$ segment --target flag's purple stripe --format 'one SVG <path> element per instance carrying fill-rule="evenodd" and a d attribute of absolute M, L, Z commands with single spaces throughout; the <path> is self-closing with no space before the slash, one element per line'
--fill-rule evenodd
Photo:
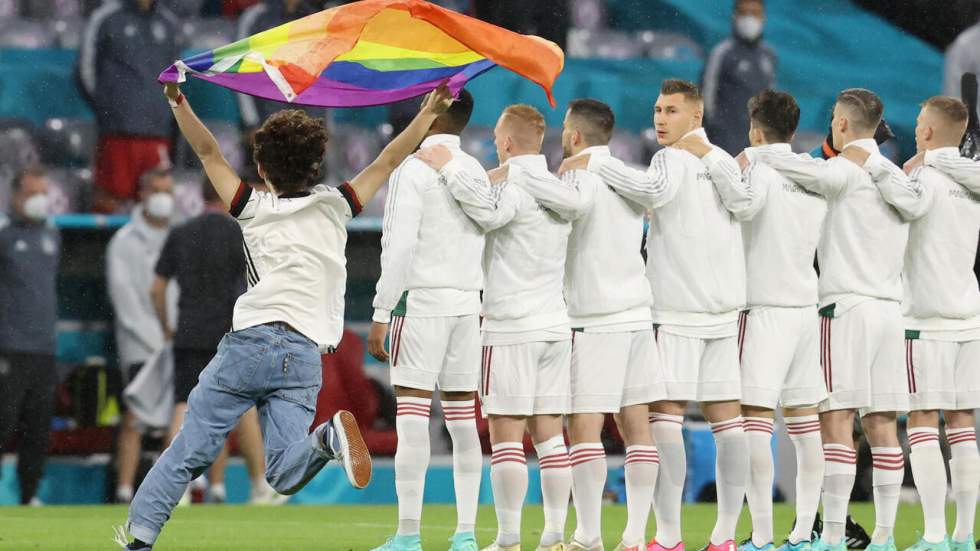
<path fill-rule="evenodd" d="M 430 91 L 439 85 L 445 78 L 435 79 L 392 90 L 374 90 L 334 81 L 321 77 L 308 89 L 298 95 L 292 104 L 328 107 L 357 107 L 386 104 L 418 96 Z M 265 73 L 226 73 L 210 76 L 188 73 L 188 75 L 238 91 L 259 97 L 284 102 L 282 94 L 269 79 Z M 448 86 L 455 95 L 468 80 L 496 66 L 493 62 L 469 64 L 464 70 L 449 77 Z M 176 81 L 176 69 L 170 67 L 160 75 L 161 82 Z"/>
<path fill-rule="evenodd" d="M 374 70 L 355 62 L 336 61 L 330 64 L 320 77 L 368 89 L 379 90 L 388 90 L 411 86 L 417 84 L 450 77 L 465 70 L 471 65 L 494 65 L 492 61 L 483 59 L 465 65 L 437 68 L 382 71 Z"/>

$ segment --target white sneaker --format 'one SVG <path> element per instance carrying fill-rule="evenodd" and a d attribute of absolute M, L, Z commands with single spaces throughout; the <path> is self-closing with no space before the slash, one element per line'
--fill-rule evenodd
<path fill-rule="evenodd" d="M 319 445 L 343 465 L 348 479 L 352 486 L 358 489 L 362 489 L 367 486 L 370 481 L 372 472 L 372 465 L 370 453 L 361 434 L 354 415 L 348 411 L 342 410 L 336 413 L 331 420 L 317 428 L 316 432 L 320 441 Z"/>
<path fill-rule="evenodd" d="M 208 502 L 215 504 L 223 504 L 226 500 L 227 494 L 225 485 L 222 483 L 218 484 L 213 484 L 209 486 L 207 492 Z"/>

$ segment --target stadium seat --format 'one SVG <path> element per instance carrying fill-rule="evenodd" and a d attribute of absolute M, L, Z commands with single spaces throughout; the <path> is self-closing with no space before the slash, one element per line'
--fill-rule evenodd
<path fill-rule="evenodd" d="M 55 45 L 55 34 L 47 22 L 13 17 L 0 20 L 0 48 L 32 49 L 49 48 Z"/>
<path fill-rule="evenodd" d="M 566 51 L 570 57 L 585 58 L 616 59 L 629 59 L 640 57 L 644 54 L 644 45 L 636 35 L 631 33 L 607 29 L 592 29 L 574 28 L 569 31 Z"/>
<path fill-rule="evenodd" d="M 572 26 L 576 28 L 593 30 L 597 30 L 606 26 L 607 17 L 605 4 L 604 0 L 571 0 Z"/>
<path fill-rule="evenodd" d="M 244 165 L 245 158 L 239 126 L 226 121 L 208 120 L 204 123 L 214 135 L 223 154 L 233 168 L 240 170 Z M 172 158 L 175 170 L 184 169 L 200 170 L 200 164 L 189 145 L 182 136 L 178 136 Z"/>
<path fill-rule="evenodd" d="M 461 135 L 461 148 L 480 161 L 483 166 L 487 168 L 492 168 L 498 166 L 498 161 L 494 141 L 492 128 L 484 126 L 471 125 L 467 127 Z"/>
<path fill-rule="evenodd" d="M 677 32 L 648 30 L 638 32 L 637 36 L 642 46 L 644 54 L 650 58 L 687 62 L 704 60 L 705 55 L 702 46 L 689 36 Z"/>
<path fill-rule="evenodd" d="M 28 2 L 24 2 L 23 16 L 41 20 L 49 20 L 54 18 L 77 17 L 82 15 L 82 4 L 80 0 L 31 0 Z"/>
<path fill-rule="evenodd" d="M 44 125 L 38 130 L 38 144 L 42 160 L 46 164 L 55 166 L 76 167 L 87 166 L 92 161 L 96 142 L 96 130 L 94 121 L 85 119 L 68 119 L 54 118 L 46 121 Z"/>
<path fill-rule="evenodd" d="M 56 18 L 49 21 L 49 26 L 55 36 L 55 45 L 60 48 L 77 50 L 80 46 L 86 23 L 85 19 L 78 17 L 66 17 L 62 18 Z"/>
<path fill-rule="evenodd" d="M 793 151 L 809 153 L 821 146 L 826 136 L 826 132 L 817 132 L 804 130 L 796 133 L 792 141 Z"/>
<path fill-rule="evenodd" d="M 16 17 L 19 13 L 19 9 L 18 0 L 0 0 L 0 18 L 6 19 Z"/>
<path fill-rule="evenodd" d="M 612 154 L 628 164 L 639 165 L 646 166 L 650 158 L 645 158 L 643 145 L 636 134 L 628 130 L 616 128 L 613 133 L 609 146 Z"/>
<path fill-rule="evenodd" d="M 237 33 L 235 21 L 223 18 L 203 18 L 186 20 L 183 24 L 182 31 L 189 48 L 197 50 L 211 50 L 235 41 Z"/>

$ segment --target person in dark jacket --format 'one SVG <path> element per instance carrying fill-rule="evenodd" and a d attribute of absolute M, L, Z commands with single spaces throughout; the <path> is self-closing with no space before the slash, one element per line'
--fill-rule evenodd
<path fill-rule="evenodd" d="M 765 12 L 763 0 L 737 0 L 733 11 L 732 26 L 733 36 L 714 47 L 709 56 L 702 75 L 701 88 L 704 99 L 705 129 L 712 142 L 732 155 L 736 155 L 748 145 L 749 120 L 746 107 L 748 100 L 759 92 L 775 87 L 776 56 L 772 49 L 761 39 L 765 21 Z"/>
<path fill-rule="evenodd" d="M 20 503 L 25 504 L 38 504 L 36 493 L 43 473 L 55 400 L 55 388 L 58 380 L 55 362 L 55 325 L 57 317 L 56 276 L 59 263 L 61 244 L 59 232 L 48 220 L 47 180 L 42 169 L 32 168 L 18 173 L 13 180 L 11 201 L 12 217 L 0 216 L 0 362 L 0 455 L 9 451 L 5 446 L 16 440 L 18 444 L 17 473 L 20 485 Z"/>
<path fill-rule="evenodd" d="M 179 27 L 176 17 L 157 0 L 119 0 L 105 3 L 91 15 L 83 36 L 78 58 L 77 77 L 80 90 L 94 112 L 99 136 L 96 150 L 94 211 L 112 212 L 128 205 L 122 204 L 136 197 L 139 176 L 149 169 L 168 166 L 173 130 L 172 117 L 168 106 L 157 101 L 159 90 L 157 79 L 159 72 L 179 57 L 180 48 Z"/>

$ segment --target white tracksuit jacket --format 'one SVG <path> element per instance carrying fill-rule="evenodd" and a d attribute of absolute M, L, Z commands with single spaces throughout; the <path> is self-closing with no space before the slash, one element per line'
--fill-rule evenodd
<path fill-rule="evenodd" d="M 931 150 L 926 153 L 924 166 L 913 171 L 911 176 L 922 184 L 927 204 L 927 213 L 911 223 L 903 273 L 905 295 L 903 305 L 907 329 L 926 331 L 960 331 L 980 328 L 980 289 L 973 269 L 980 231 L 980 163 L 960 157 L 957 147 L 949 147 Z"/>
<path fill-rule="evenodd" d="M 464 212 L 445 185 L 441 184 L 439 174 L 418 159 L 409 156 L 391 175 L 385 209 L 382 239 L 381 274 L 376 287 L 373 321 L 388 324 L 393 309 L 408 317 L 434 317 L 476 314 L 480 312 L 480 290 L 484 287 L 481 263 L 484 246 L 484 233 Z M 441 134 L 427 137 L 420 146 L 444 145 L 451 151 L 454 159 L 474 179 L 488 185 L 486 172 L 477 160 L 460 149 L 458 136 Z"/>
<path fill-rule="evenodd" d="M 751 207 L 740 214 L 745 252 L 747 291 L 747 306 L 751 308 L 768 306 L 781 307 L 799 307 L 818 305 L 818 280 L 814 265 L 814 258 L 827 209 L 826 201 L 823 197 L 800 186 L 763 163 L 753 162 L 745 169 L 744 178 L 753 192 Z M 758 150 L 792 152 L 790 145 L 785 142 L 760 146 Z"/>
<path fill-rule="evenodd" d="M 926 207 L 925 196 L 919 182 L 908 178 L 903 171 L 881 155 L 874 139 L 862 139 L 846 144 L 861 147 L 871 153 L 863 168 L 840 156 L 826 161 L 782 151 L 762 151 L 750 148 L 745 151 L 750 160 L 761 160 L 803 187 L 825 197 L 828 202 L 828 211 L 818 251 L 820 306 L 835 304 L 835 316 L 870 299 L 901 301 L 903 292 L 901 278 L 904 253 L 908 238 L 908 222 L 923 215 Z"/>

